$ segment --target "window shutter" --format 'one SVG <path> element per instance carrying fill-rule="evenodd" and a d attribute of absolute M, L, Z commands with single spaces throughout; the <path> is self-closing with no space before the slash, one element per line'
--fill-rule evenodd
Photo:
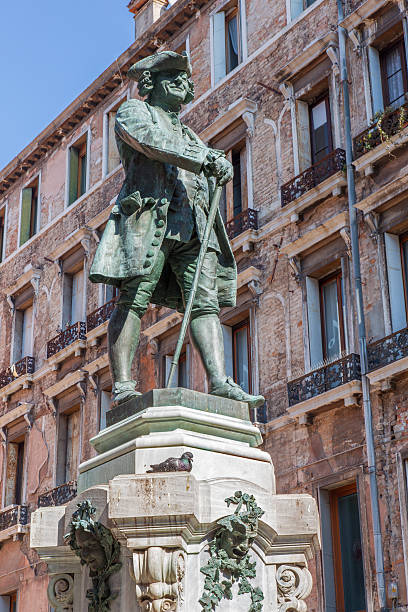
<path fill-rule="evenodd" d="M 305 102 L 297 99 L 296 104 L 298 142 L 299 168 L 301 172 L 309 168 L 312 164 L 310 130 L 309 109 L 309 105 Z"/>
<path fill-rule="evenodd" d="M 65 482 L 68 482 L 72 480 L 76 480 L 80 456 L 80 448 L 79 444 L 80 436 L 80 411 L 77 410 L 66 417 L 67 421 L 67 437 L 66 452 L 65 475 Z"/>
<path fill-rule="evenodd" d="M 324 584 L 325 612 L 336 612 L 335 580 L 334 575 L 334 562 L 332 537 L 331 520 L 330 497 L 329 491 L 320 488 L 319 495 L 319 506 L 321 522 L 322 548 L 322 559 Z"/>
<path fill-rule="evenodd" d="M 386 258 L 391 312 L 392 326 L 392 331 L 394 332 L 407 327 L 407 322 L 404 295 L 404 290 L 400 243 L 399 236 L 387 233 L 384 234 L 385 242 Z"/>
<path fill-rule="evenodd" d="M 225 13 L 221 11 L 213 15 L 213 54 L 214 76 L 214 82 L 215 84 L 226 75 L 226 62 L 225 39 Z"/>
<path fill-rule="evenodd" d="M 322 336 L 321 327 L 320 304 L 319 284 L 318 280 L 311 277 L 306 277 L 307 306 L 308 318 L 309 342 L 310 358 L 311 366 L 314 367 L 322 363 L 323 359 Z"/>
<path fill-rule="evenodd" d="M 115 134 L 115 129 L 116 111 L 114 111 L 109 113 L 108 118 L 108 172 L 110 172 L 118 166 L 120 162 L 120 158 L 118 150 L 116 143 Z"/>
<path fill-rule="evenodd" d="M 382 87 L 382 80 L 380 60 L 379 51 L 375 48 L 368 45 L 369 69 L 370 75 L 373 110 L 374 114 L 384 110 L 384 105 Z"/>
<path fill-rule="evenodd" d="M 224 342 L 224 350 L 225 360 L 226 376 L 233 378 L 233 351 L 232 328 L 227 325 L 222 325 L 223 338 Z"/>
<path fill-rule="evenodd" d="M 71 316 L 71 323 L 73 324 L 78 321 L 82 321 L 83 311 L 83 291 L 84 279 L 83 270 L 81 270 L 73 275 L 72 284 Z"/>
<path fill-rule="evenodd" d="M 291 20 L 295 19 L 303 12 L 304 8 L 303 0 L 291 0 Z"/>
<path fill-rule="evenodd" d="M 10 596 L 6 596 L 2 595 L 4 596 L 0 596 L 0 612 L 10 612 L 11 607 L 10 609 L 11 600 Z"/>
<path fill-rule="evenodd" d="M 22 190 L 21 224 L 20 222 L 20 246 L 26 242 L 30 237 L 31 210 L 32 203 L 33 189 L 31 188 L 26 188 Z"/>
<path fill-rule="evenodd" d="M 23 315 L 22 343 L 21 357 L 32 356 L 32 335 L 33 313 L 33 307 L 31 306 L 24 310 Z"/>
<path fill-rule="evenodd" d="M 102 390 L 101 392 L 100 405 L 100 420 L 99 429 L 101 430 L 105 428 L 106 428 L 106 415 L 107 413 L 110 409 L 110 393 Z"/>
<path fill-rule="evenodd" d="M 78 179 L 79 157 L 79 151 L 74 147 L 69 148 L 69 196 L 68 203 L 69 205 L 76 201 L 78 194 Z"/>
<path fill-rule="evenodd" d="M 166 355 L 165 360 L 165 386 L 167 386 L 167 382 L 170 371 L 171 366 L 171 362 L 173 358 L 173 355 Z M 171 388 L 174 388 L 178 386 L 178 364 L 175 370 L 171 386 Z"/>

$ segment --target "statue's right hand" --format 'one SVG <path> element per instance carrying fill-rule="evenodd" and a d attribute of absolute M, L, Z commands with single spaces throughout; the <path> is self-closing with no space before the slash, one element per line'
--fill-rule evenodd
<path fill-rule="evenodd" d="M 233 175 L 233 169 L 232 165 L 224 156 L 220 156 L 216 157 L 210 152 L 210 153 L 204 163 L 203 168 L 204 173 L 207 177 L 212 176 L 216 178 L 218 184 L 221 186 L 225 184 L 232 179 Z"/>

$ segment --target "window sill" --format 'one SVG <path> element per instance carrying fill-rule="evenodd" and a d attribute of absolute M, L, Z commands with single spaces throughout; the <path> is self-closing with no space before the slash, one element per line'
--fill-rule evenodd
<path fill-rule="evenodd" d="M 63 348 L 52 356 L 47 359 L 49 365 L 51 370 L 54 371 L 58 369 L 58 365 L 72 355 L 76 357 L 80 356 L 82 352 L 86 347 L 86 340 L 79 339 Z"/>
<path fill-rule="evenodd" d="M 408 327 L 394 333 L 376 342 L 369 344 L 367 348 L 368 352 L 368 366 L 370 371 L 367 375 L 372 386 L 378 390 L 389 390 L 393 379 L 399 375 L 408 371 Z"/>
<path fill-rule="evenodd" d="M 87 346 L 91 347 L 95 347 L 98 343 L 98 339 L 102 336 L 106 335 L 109 321 L 108 319 L 86 333 L 87 342 Z"/>
<path fill-rule="evenodd" d="M 0 542 L 13 538 L 14 541 L 18 538 L 18 534 L 24 534 L 29 531 L 28 516 L 28 510 L 27 506 L 13 504 L 0 511 Z"/>
<path fill-rule="evenodd" d="M 292 201 L 291 204 L 285 206 L 282 210 L 281 216 L 293 222 L 297 222 L 298 220 L 299 213 L 316 203 L 327 198 L 328 196 L 336 197 L 340 196 L 343 188 L 347 186 L 347 181 L 343 172 L 338 172 L 327 179 L 298 198 Z"/>
<path fill-rule="evenodd" d="M 326 407 L 327 407 L 334 403 L 343 402 L 344 406 L 353 406 L 357 405 L 357 396 L 362 395 L 362 385 L 360 381 L 355 380 L 346 383 L 340 386 L 325 392 L 288 408 L 287 411 L 290 416 L 299 419 L 302 424 L 303 420 L 302 417 L 308 414 L 312 414 L 318 411 L 324 411 Z"/>

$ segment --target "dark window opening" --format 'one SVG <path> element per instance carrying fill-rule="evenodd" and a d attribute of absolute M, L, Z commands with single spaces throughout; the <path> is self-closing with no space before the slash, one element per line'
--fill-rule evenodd
<path fill-rule="evenodd" d="M 39 183 L 38 178 L 27 187 L 22 190 L 21 216 L 20 225 L 20 246 L 36 234 L 37 230 L 38 203 L 39 199 Z"/>
<path fill-rule="evenodd" d="M 4 208 L 0 210 L 0 262 L 4 261 L 3 260 L 5 242 L 5 208 Z"/>
<path fill-rule="evenodd" d="M 69 190 L 68 203 L 71 204 L 74 202 L 86 192 L 87 184 L 87 139 L 86 136 L 69 149 Z"/>
<path fill-rule="evenodd" d="M 387 107 L 397 108 L 405 102 L 405 94 L 407 91 L 407 69 L 404 43 L 401 39 L 397 43 L 386 49 L 381 54 L 381 63 L 382 81 L 384 101 L 384 106 Z"/>
<path fill-rule="evenodd" d="M 355 483 L 349 486 L 333 490 L 330 495 L 331 518 L 332 528 L 334 566 L 336 599 L 336 612 L 362 612 L 366 611 L 364 576 L 358 497 Z"/>
<path fill-rule="evenodd" d="M 405 235 L 400 238 L 401 248 L 401 255 L 403 276 L 404 292 L 405 304 L 407 316 L 408 316 L 408 234 Z"/>
<path fill-rule="evenodd" d="M 320 301 L 322 330 L 323 350 L 323 355 L 324 359 L 333 360 L 340 356 L 345 349 L 345 338 L 343 316 L 342 283 L 342 277 L 340 272 L 325 279 L 320 282 Z"/>
<path fill-rule="evenodd" d="M 232 151 L 232 162 L 234 174 L 233 179 L 233 218 L 242 212 L 242 198 L 241 179 L 242 181 L 241 172 L 241 158 L 240 151 Z"/>
<path fill-rule="evenodd" d="M 328 94 L 326 94 L 316 102 L 310 106 L 310 119 L 311 141 L 312 163 L 314 165 L 329 154 L 333 149 L 329 98 Z"/>
<path fill-rule="evenodd" d="M 231 10 L 231 12 L 226 14 L 226 72 L 228 73 L 238 66 L 240 59 L 240 40 L 239 23 L 238 8 L 236 7 Z"/>
<path fill-rule="evenodd" d="M 234 381 L 242 387 L 246 392 L 251 393 L 252 391 L 251 372 L 251 358 L 250 335 L 250 328 L 249 321 L 248 319 L 233 327 L 232 331 L 233 341 L 233 373 Z"/>

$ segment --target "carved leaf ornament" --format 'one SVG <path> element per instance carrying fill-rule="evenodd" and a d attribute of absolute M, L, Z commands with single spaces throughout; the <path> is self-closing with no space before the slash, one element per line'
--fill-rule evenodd
<path fill-rule="evenodd" d="M 249 593 L 251 600 L 251 604 L 248 612 L 262 612 L 264 596 L 261 589 L 252 585 L 250 580 L 256 577 L 256 565 L 249 556 L 249 550 L 257 534 L 258 520 L 265 512 L 256 504 L 254 496 L 238 491 L 233 496 L 225 499 L 228 507 L 232 504 L 237 506 L 234 513 L 217 521 L 219 528 L 209 546 L 210 557 L 206 565 L 199 570 L 205 575 L 204 591 L 199 601 L 204 612 L 213 612 L 223 598 L 233 600 L 232 585 L 238 583 L 238 595 Z"/>

